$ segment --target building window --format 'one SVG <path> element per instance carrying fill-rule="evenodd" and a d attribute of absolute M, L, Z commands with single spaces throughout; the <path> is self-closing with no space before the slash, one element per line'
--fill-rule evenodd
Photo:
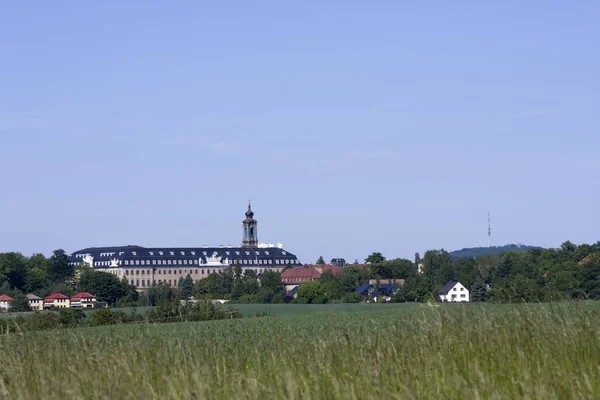
<path fill-rule="evenodd" d="M 187 265 L 188 263 L 188 261 L 186 260 L 184 260 L 184 265 Z"/>
<path fill-rule="evenodd" d="M 465 294 L 461 294 L 460 296 L 461 298 L 465 298 L 467 296 Z"/>
<path fill-rule="evenodd" d="M 453 291 L 457 291 L 457 290 L 456 286 L 454 289 L 453 287 Z"/>
<path fill-rule="evenodd" d="M 152 260 L 152 265 L 156 265 L 156 260 Z"/>
<path fill-rule="evenodd" d="M 196 251 L 192 251 L 191 254 L 195 256 L 196 253 L 194 252 Z"/>
<path fill-rule="evenodd" d="M 139 270 L 136 270 L 136 275 L 139 275 Z"/>
<path fill-rule="evenodd" d="M 136 280 L 136 286 L 139 286 L 139 280 Z"/>
<path fill-rule="evenodd" d="M 145 281 L 143 278 L 141 282 L 142 282 L 142 287 L 145 287 Z"/>
<path fill-rule="evenodd" d="M 173 250 L 172 252 L 171 250 L 170 255 L 173 256 L 174 254 Z"/>
<path fill-rule="evenodd" d="M 205 270 L 203 268 L 201 271 L 202 276 L 203 275 L 205 274 Z"/>
<path fill-rule="evenodd" d="M 464 288 L 462 287 L 461 286 L 460 291 L 464 291 Z"/>
<path fill-rule="evenodd" d="M 129 275 L 129 270 L 126 270 L 126 275 Z"/>
<path fill-rule="evenodd" d="M 169 265 L 171 265 L 171 260 L 168 260 L 167 263 Z"/>
<path fill-rule="evenodd" d="M 180 268 L 179 272 L 180 276 L 182 274 L 182 270 Z"/>
<path fill-rule="evenodd" d="M 161 271 L 159 268 L 158 273 L 160 275 L 161 275 Z"/>

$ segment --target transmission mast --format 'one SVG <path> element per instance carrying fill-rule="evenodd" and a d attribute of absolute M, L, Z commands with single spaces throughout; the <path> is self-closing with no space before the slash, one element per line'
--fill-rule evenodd
<path fill-rule="evenodd" d="M 488 214 L 488 248 L 491 247 L 491 216 L 489 211 Z"/>

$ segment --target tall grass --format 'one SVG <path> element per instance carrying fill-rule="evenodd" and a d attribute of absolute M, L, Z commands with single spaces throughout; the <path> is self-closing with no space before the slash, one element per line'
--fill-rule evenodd
<path fill-rule="evenodd" d="M 439 398 L 450 399 L 488 398 L 499 399 L 594 399 L 600 395 L 600 303 L 582 302 L 528 305 L 450 305 L 434 306 L 420 305 L 348 312 L 157 325 L 145 324 L 4 335 L 0 338 L 0 398 L 21 399 L 39 398 L 84 399 L 193 399 L 373 399 L 378 398 L 419 399 Z"/>

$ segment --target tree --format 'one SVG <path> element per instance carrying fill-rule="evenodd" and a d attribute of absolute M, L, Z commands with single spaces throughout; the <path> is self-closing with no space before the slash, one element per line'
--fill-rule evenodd
<path fill-rule="evenodd" d="M 85 270 L 80 277 L 79 286 L 80 290 L 96 295 L 98 301 L 106 301 L 112 305 L 116 304 L 117 300 L 123 297 L 127 294 L 123 287 L 122 282 L 114 275 L 109 273 L 92 270 Z"/>
<path fill-rule="evenodd" d="M 48 278 L 53 281 L 65 281 L 73 278 L 74 274 L 74 266 L 70 265 L 68 257 L 65 251 L 60 249 L 54 251 L 52 256 L 50 258 L 50 262 L 48 274 Z"/>
<path fill-rule="evenodd" d="M 325 261 L 323 257 L 324 256 L 320 256 L 316 262 L 317 265 L 323 265 L 327 263 Z"/>
<path fill-rule="evenodd" d="M 27 270 L 26 265 L 27 259 L 20 253 L 13 252 L 11 253 L 6 253 L 0 254 L 0 280 L 3 275 L 13 288 L 23 289 L 25 282 Z"/>
<path fill-rule="evenodd" d="M 477 279 L 471 287 L 470 294 L 470 301 L 475 302 L 483 302 L 487 300 L 487 289 L 486 285 L 483 280 Z"/>
<path fill-rule="evenodd" d="M 194 286 L 193 280 L 190 274 L 187 274 L 186 278 L 184 279 L 181 278 L 178 285 L 181 292 L 181 297 L 186 300 L 192 297 Z"/>
<path fill-rule="evenodd" d="M 310 282 L 306 283 L 300 286 L 297 292 L 297 296 L 296 301 L 303 304 L 323 304 L 327 303 L 327 297 L 325 294 L 325 290 L 322 283 L 317 280 Z"/>
<path fill-rule="evenodd" d="M 269 271 L 264 272 L 262 277 L 260 285 L 261 285 L 261 289 L 270 290 L 276 293 L 281 292 L 283 289 L 281 281 L 281 276 L 279 272 L 269 270 Z"/>
<path fill-rule="evenodd" d="M 180 292 L 164 283 L 151 286 L 142 296 L 141 300 L 142 304 L 150 306 L 156 306 L 162 302 L 160 301 L 166 301 L 170 302 L 174 300 L 178 301 L 180 297 Z"/>
<path fill-rule="evenodd" d="M 379 263 L 383 263 L 381 262 L 385 261 L 385 257 L 379 252 L 374 252 L 365 259 L 365 262 L 368 263 L 374 264 Z"/>
<path fill-rule="evenodd" d="M 19 290 L 15 289 L 12 296 L 14 300 L 10 304 L 10 311 L 15 312 L 21 312 L 30 311 L 29 301 L 25 295 Z"/>
<path fill-rule="evenodd" d="M 4 281 L 2 285 L 0 287 L 0 294 L 4 294 L 7 295 L 12 291 L 10 283 L 8 281 Z"/>
<path fill-rule="evenodd" d="M 27 260 L 27 273 L 25 279 L 25 284 L 24 291 L 27 293 L 36 292 L 42 289 L 47 284 L 48 276 L 47 277 L 50 263 L 48 259 L 42 254 L 35 254 Z"/>
<path fill-rule="evenodd" d="M 246 269 L 244 272 L 244 277 L 247 278 L 252 279 L 256 279 L 256 271 L 253 269 Z"/>

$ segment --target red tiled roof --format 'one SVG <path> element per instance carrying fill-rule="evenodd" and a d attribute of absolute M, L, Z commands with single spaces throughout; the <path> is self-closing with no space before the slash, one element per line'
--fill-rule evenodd
<path fill-rule="evenodd" d="M 76 294 L 71 297 L 71 301 L 75 301 L 75 302 L 79 301 L 83 298 L 95 298 L 95 296 L 90 294 L 86 292 L 81 292 Z"/>
<path fill-rule="evenodd" d="M 14 299 L 9 296 L 5 295 L 0 295 L 0 301 L 13 301 Z"/>
<path fill-rule="evenodd" d="M 339 273 L 342 269 L 337 267 L 331 266 L 333 265 L 305 265 L 301 267 L 289 268 L 282 272 L 281 277 L 283 283 L 304 283 L 312 281 L 320 278 L 322 274 L 326 271 L 330 271 L 334 274 Z"/>
<path fill-rule="evenodd" d="M 44 303 L 52 303 L 55 301 L 53 300 L 62 299 L 68 299 L 70 298 L 60 293 L 54 293 L 44 298 Z"/>

